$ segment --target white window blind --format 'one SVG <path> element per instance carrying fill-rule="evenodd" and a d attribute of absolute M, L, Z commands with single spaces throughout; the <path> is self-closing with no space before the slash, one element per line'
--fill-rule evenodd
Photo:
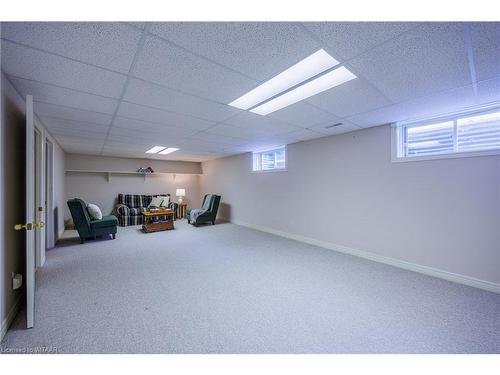
<path fill-rule="evenodd" d="M 453 122 L 451 121 L 423 126 L 410 127 L 406 128 L 406 156 L 419 155 L 427 155 L 447 153 L 453 151 Z"/>
<path fill-rule="evenodd" d="M 457 119 L 457 146 L 459 151 L 472 151 L 483 150 L 500 149 L 500 111 L 498 112 Z"/>
<path fill-rule="evenodd" d="M 420 159 L 445 157 L 449 155 L 472 156 L 497 150 L 500 154 L 500 108 L 471 112 L 447 116 L 434 121 L 430 120 L 398 125 L 392 135 L 396 137 L 396 158 Z"/>
<path fill-rule="evenodd" d="M 253 152 L 253 171 L 261 171 L 280 170 L 286 169 L 286 149 L 285 145 L 275 149 L 258 152 Z"/>

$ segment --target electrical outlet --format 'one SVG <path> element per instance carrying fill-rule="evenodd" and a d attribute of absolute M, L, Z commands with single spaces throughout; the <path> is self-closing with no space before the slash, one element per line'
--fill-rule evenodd
<path fill-rule="evenodd" d="M 23 279 L 22 274 L 18 274 L 12 273 L 12 286 L 13 290 L 17 290 L 17 289 L 21 288 L 21 287 L 23 283 Z"/>

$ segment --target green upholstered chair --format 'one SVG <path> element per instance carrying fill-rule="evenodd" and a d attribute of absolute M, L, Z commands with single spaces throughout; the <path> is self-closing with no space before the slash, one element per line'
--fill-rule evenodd
<path fill-rule="evenodd" d="M 116 237 L 118 220 L 114 215 L 103 216 L 102 220 L 92 220 L 87 210 L 87 206 L 83 200 L 76 198 L 67 201 L 67 203 L 70 210 L 73 221 L 77 230 L 82 244 L 84 243 L 85 239 L 92 238 L 96 238 L 97 236 L 112 235 L 113 239 Z"/>
<path fill-rule="evenodd" d="M 210 204 L 208 210 L 201 215 L 197 217 L 196 221 L 191 224 L 196 225 L 206 222 L 211 222 L 214 226 L 216 218 L 221 197 L 220 195 L 213 195 L 212 193 Z M 191 223 L 191 208 L 187 212 L 186 217 L 189 223 Z M 209 193 L 203 197 L 202 208 L 205 204 L 205 200 L 209 197 Z"/>

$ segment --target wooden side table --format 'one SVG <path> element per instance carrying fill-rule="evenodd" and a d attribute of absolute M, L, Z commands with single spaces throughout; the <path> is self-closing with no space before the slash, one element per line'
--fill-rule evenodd
<path fill-rule="evenodd" d="M 143 214 L 144 218 L 143 231 L 148 233 L 166 230 L 170 230 L 174 229 L 174 223 L 173 219 L 174 211 L 170 209 L 159 209 L 154 211 L 145 211 Z"/>
<path fill-rule="evenodd" d="M 179 205 L 178 203 L 177 213 L 177 217 L 178 219 L 182 219 L 186 217 L 187 205 L 186 203 L 180 203 Z"/>

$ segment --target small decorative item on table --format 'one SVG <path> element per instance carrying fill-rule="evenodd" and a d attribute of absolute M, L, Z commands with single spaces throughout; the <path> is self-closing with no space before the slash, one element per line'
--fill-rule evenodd
<path fill-rule="evenodd" d="M 138 173 L 142 173 L 147 174 L 154 173 L 154 170 L 150 167 L 142 167 L 137 170 Z"/>

